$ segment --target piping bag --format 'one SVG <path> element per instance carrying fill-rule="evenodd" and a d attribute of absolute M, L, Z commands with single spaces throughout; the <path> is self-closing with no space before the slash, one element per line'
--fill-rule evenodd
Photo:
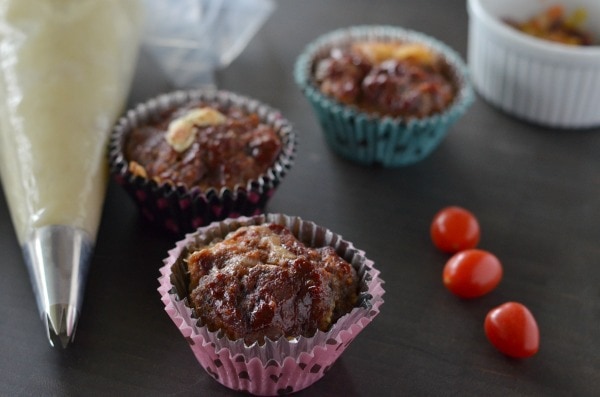
<path fill-rule="evenodd" d="M 82 304 L 84 290 L 101 216 L 108 178 L 106 147 L 112 125 L 123 110 L 129 91 L 137 58 L 143 14 L 139 0 L 3 0 L 0 6 L 0 174 L 13 225 L 31 280 L 39 311 L 51 345 L 66 347 L 73 339 Z"/>

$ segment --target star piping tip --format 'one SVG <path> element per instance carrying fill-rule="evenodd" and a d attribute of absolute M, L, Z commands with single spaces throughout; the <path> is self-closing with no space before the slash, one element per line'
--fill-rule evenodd
<path fill-rule="evenodd" d="M 65 348 L 73 341 L 74 337 L 77 320 L 77 312 L 73 306 L 56 304 L 50 307 L 50 309 L 46 314 L 46 322 L 47 333 L 50 344 L 54 347 L 60 347 Z"/>

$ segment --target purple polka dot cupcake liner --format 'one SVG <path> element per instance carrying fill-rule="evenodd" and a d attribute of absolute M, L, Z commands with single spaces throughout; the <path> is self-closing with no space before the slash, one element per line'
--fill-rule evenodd
<path fill-rule="evenodd" d="M 289 394 L 306 388 L 322 378 L 358 334 L 379 314 L 383 300 L 384 288 L 380 273 L 362 251 L 340 236 L 323 227 L 297 217 L 280 214 L 262 214 L 251 217 L 230 218 L 201 228 L 179 241 L 169 253 L 161 270 L 159 293 L 167 313 L 185 338 L 201 366 L 209 376 L 228 388 L 257 395 L 274 395 Z M 246 345 L 243 340 L 230 340 L 221 331 L 212 332 L 197 322 L 187 301 L 189 278 L 183 258 L 187 251 L 208 245 L 211 241 L 224 238 L 228 233 L 243 226 L 264 224 L 275 223 L 285 226 L 305 245 L 313 247 L 330 246 L 356 269 L 359 276 L 360 288 L 359 300 L 355 308 L 337 321 L 328 332 L 318 331 L 313 337 L 281 338 L 275 341 L 268 339 L 262 346 L 257 343 Z"/>
<path fill-rule="evenodd" d="M 297 138 L 290 122 L 275 109 L 256 100 L 231 92 L 219 90 L 203 90 L 199 89 L 164 94 L 140 104 L 127 112 L 119 119 L 112 131 L 109 144 L 109 158 L 110 170 L 114 180 L 123 187 L 136 204 L 145 219 L 165 230 L 176 235 L 182 235 L 214 221 L 242 216 L 251 216 L 263 213 L 267 203 L 294 162 Z M 245 186 L 238 186 L 231 188 L 201 190 L 197 188 L 188 188 L 167 183 L 158 183 L 154 180 L 142 177 L 131 172 L 124 150 L 129 132 L 142 125 L 158 121 L 161 115 L 165 112 L 194 101 L 202 101 L 240 107 L 247 112 L 258 114 L 261 121 L 273 127 L 282 140 L 282 149 L 274 164 L 264 173 L 254 180 L 248 181 Z"/>
<path fill-rule="evenodd" d="M 356 163 L 369 166 L 398 167 L 414 164 L 424 159 L 434 151 L 448 134 L 450 128 L 467 110 L 474 101 L 474 94 L 465 63 L 455 51 L 442 42 L 421 33 L 393 26 L 373 26 L 367 25 L 339 29 L 321 36 L 307 46 L 297 59 L 294 71 L 294 78 L 314 110 L 328 146 L 338 155 Z M 361 111 L 355 106 L 345 105 L 322 93 L 313 78 L 314 62 L 328 55 L 332 48 L 344 48 L 357 41 L 375 41 L 373 40 L 413 43 L 422 44 L 443 58 L 450 68 L 451 76 L 457 88 L 457 92 L 453 101 L 445 111 L 428 117 L 407 119 L 397 117 L 381 116 Z"/>

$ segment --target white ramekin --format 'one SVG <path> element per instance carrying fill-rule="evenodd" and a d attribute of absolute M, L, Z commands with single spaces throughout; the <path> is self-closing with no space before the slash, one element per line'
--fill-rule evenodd
<path fill-rule="evenodd" d="M 543 126 L 559 128 L 588 128 L 600 126 L 600 45 L 578 47 L 559 44 L 526 35 L 506 24 L 503 19 L 508 18 L 522 22 L 553 4 L 543 0 L 468 0 L 469 26 L 468 63 L 473 83 L 479 94 L 491 104 L 514 116 Z M 600 0 L 560 0 L 568 13 L 581 6 L 588 12 L 585 28 L 591 31 L 596 40 L 600 39 Z"/>

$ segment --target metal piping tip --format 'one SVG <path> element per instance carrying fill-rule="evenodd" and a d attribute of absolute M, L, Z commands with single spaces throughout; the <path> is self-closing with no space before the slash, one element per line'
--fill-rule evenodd
<path fill-rule="evenodd" d="M 83 294 L 91 258 L 93 245 L 89 235 L 82 230 L 73 227 L 60 225 L 54 225 L 36 229 L 23 247 L 24 259 L 29 271 L 39 310 L 51 345 L 65 347 L 73 340 L 83 298 Z"/>
<path fill-rule="evenodd" d="M 73 306 L 58 304 L 51 306 L 46 318 L 47 334 L 50 344 L 54 347 L 59 347 L 66 348 L 70 342 L 72 342 L 74 338 L 77 321 L 77 310 Z"/>

